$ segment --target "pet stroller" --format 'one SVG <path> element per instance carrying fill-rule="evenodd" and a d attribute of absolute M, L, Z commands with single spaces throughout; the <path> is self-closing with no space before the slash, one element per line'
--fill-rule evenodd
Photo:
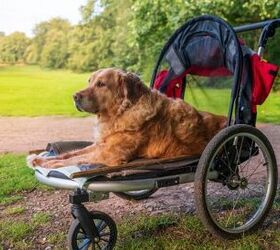
<path fill-rule="evenodd" d="M 228 125 L 211 140 L 199 158 L 178 157 L 169 159 L 161 159 L 137 160 L 124 165 L 113 167 L 84 165 L 80 166 L 70 166 L 52 170 L 39 167 L 34 168 L 36 177 L 41 183 L 60 188 L 71 189 L 70 200 L 72 204 L 71 212 L 74 218 L 69 230 L 68 241 L 69 249 L 112 249 L 116 243 L 117 233 L 115 222 L 106 214 L 98 211 L 89 212 L 83 204 L 85 202 L 107 198 L 110 191 L 124 198 L 137 200 L 147 198 L 160 188 L 185 183 L 194 182 L 195 200 L 198 214 L 206 228 L 214 235 L 229 239 L 234 239 L 255 231 L 264 220 L 272 205 L 277 190 L 277 166 L 273 148 L 264 134 L 255 127 L 257 114 L 256 106 L 264 101 L 269 93 L 278 70 L 278 66 L 262 61 L 262 55 L 268 39 L 275 34 L 275 29 L 280 26 L 280 19 L 267 21 L 233 28 L 222 19 L 211 16 L 200 16 L 187 22 L 174 33 L 164 47 L 157 62 L 151 82 L 151 87 L 156 88 L 171 97 L 184 98 L 184 93 L 188 91 L 188 80 L 190 75 L 209 76 L 232 76 L 231 93 L 228 114 Z M 238 40 L 236 33 L 256 29 L 262 29 L 258 54 L 246 47 L 242 41 Z M 40 154 L 47 156 L 62 152 L 64 148 L 55 143 L 50 146 L 48 151 Z M 78 142 L 73 148 L 84 147 L 87 143 L 81 146 Z"/>

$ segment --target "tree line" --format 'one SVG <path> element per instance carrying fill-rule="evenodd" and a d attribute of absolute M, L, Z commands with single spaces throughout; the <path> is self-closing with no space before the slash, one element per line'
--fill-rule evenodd
<path fill-rule="evenodd" d="M 120 0 L 88 0 L 86 4 L 81 7 L 81 22 L 77 25 L 71 25 L 66 19 L 56 18 L 37 24 L 34 28 L 32 38 L 27 37 L 24 33 L 16 32 L 6 36 L 0 32 L 0 63 L 14 64 L 16 63 L 35 64 L 52 69 L 65 68 L 77 71 L 90 71 L 100 68 L 114 66 L 135 71 L 141 73 L 145 79 L 149 79 L 156 59 L 162 47 L 167 39 L 176 29 L 190 18 L 203 14 L 212 14 L 224 18 L 233 25 L 238 25 L 246 23 L 258 22 L 262 20 L 280 17 L 280 0 L 257 0 L 253 1 L 235 0 Z M 280 64 L 280 57 L 279 34 L 269 45 L 269 57 L 275 63 Z M 246 37 L 252 47 L 256 48 L 259 34 L 253 33 Z"/>

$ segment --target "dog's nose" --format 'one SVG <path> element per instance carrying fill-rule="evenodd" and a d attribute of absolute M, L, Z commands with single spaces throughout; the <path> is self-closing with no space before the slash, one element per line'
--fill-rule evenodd
<path fill-rule="evenodd" d="M 82 96 L 80 93 L 77 93 L 73 95 L 74 102 L 75 100 L 76 102 L 81 100 Z"/>

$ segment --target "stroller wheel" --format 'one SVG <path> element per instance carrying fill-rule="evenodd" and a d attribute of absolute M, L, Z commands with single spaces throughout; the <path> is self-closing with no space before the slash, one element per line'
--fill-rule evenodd
<path fill-rule="evenodd" d="M 108 215 L 104 213 L 97 211 L 93 211 L 95 212 L 91 212 L 92 221 L 95 225 L 99 233 L 99 237 L 93 243 L 86 234 L 81 225 L 78 219 L 74 219 L 71 224 L 68 234 L 68 248 L 71 250 L 78 250 L 97 249 L 101 249 L 112 250 L 115 245 L 117 238 L 117 230 L 116 225 L 112 218 Z"/>
<path fill-rule="evenodd" d="M 205 149 L 200 159 L 197 169 L 195 179 L 195 199 L 198 214 L 206 228 L 215 235 L 222 238 L 233 239 L 237 238 L 252 232 L 257 229 L 264 220 L 272 205 L 275 195 L 277 187 L 277 166 L 273 148 L 263 133 L 257 129 L 253 127 L 245 125 L 233 125 L 221 131 L 212 139 Z"/>
<path fill-rule="evenodd" d="M 140 200 L 145 199 L 149 197 L 153 194 L 159 189 L 156 188 L 152 188 L 154 189 L 149 189 L 136 191 L 120 192 L 114 192 L 114 194 L 123 199 L 130 200 Z"/>

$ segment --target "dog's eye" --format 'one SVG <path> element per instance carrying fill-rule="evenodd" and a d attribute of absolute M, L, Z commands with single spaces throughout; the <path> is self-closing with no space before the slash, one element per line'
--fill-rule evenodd
<path fill-rule="evenodd" d="M 104 87 L 105 85 L 103 82 L 99 81 L 96 83 L 97 88 L 98 87 Z"/>

